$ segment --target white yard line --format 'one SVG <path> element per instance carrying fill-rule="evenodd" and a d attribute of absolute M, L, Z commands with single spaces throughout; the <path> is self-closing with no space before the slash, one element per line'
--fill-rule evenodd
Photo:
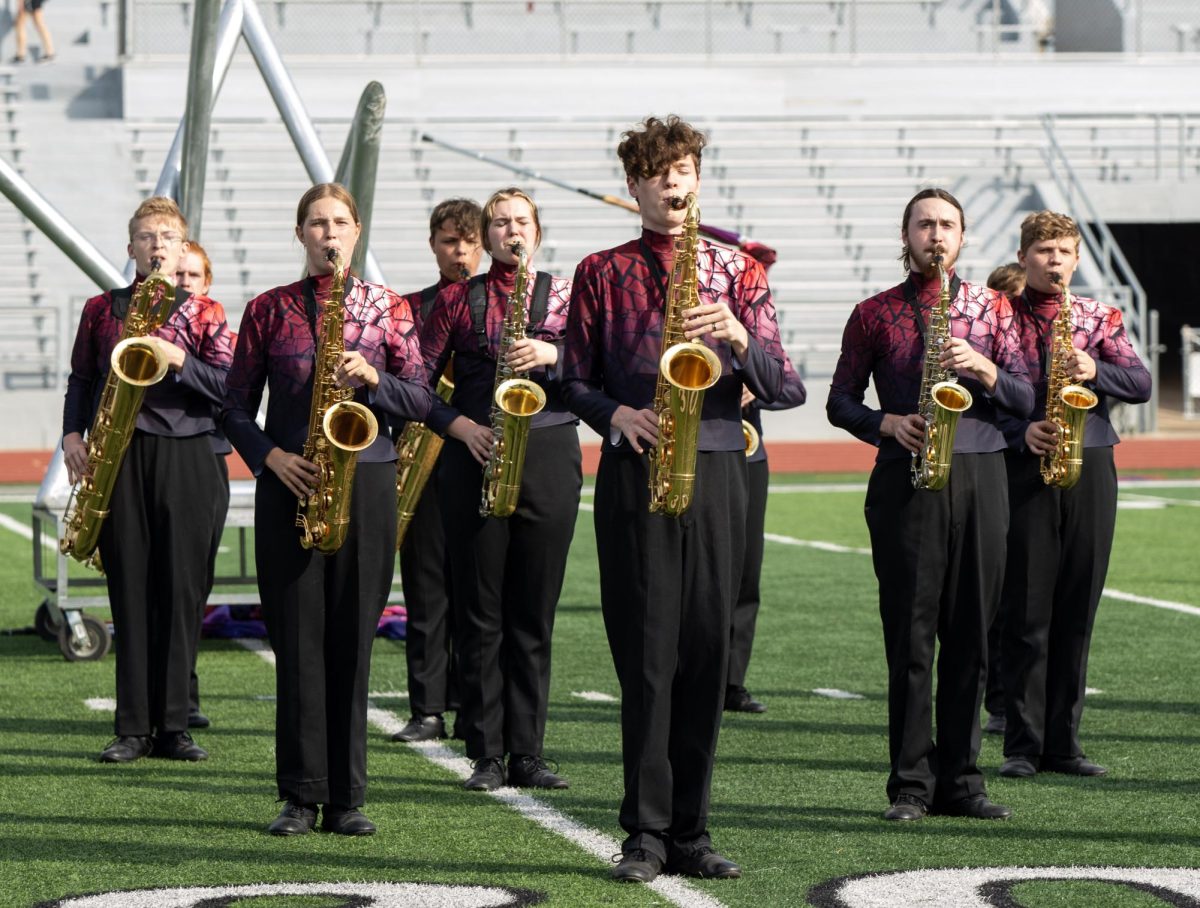
<path fill-rule="evenodd" d="M 1105 587 L 1103 595 L 1110 598 L 1137 603 L 1196 616 L 1200 616 L 1200 608 L 1188 604 L 1146 597 Z"/>
<path fill-rule="evenodd" d="M 622 850 L 615 839 L 582 825 L 545 803 L 515 788 L 504 787 L 487 794 L 509 807 L 525 818 L 566 839 L 606 864 Z M 682 908 L 725 908 L 723 903 L 679 878 L 662 876 L 647 886 L 665 900 Z M 464 781 L 472 774 L 471 762 L 445 745 L 433 741 L 414 743 L 407 745 L 430 761 Z M 367 720 L 389 736 L 400 730 L 404 724 L 394 713 L 369 704 Z M 258 655 L 271 665 L 275 665 L 275 656 L 264 640 L 243 638 L 236 642 Z"/>

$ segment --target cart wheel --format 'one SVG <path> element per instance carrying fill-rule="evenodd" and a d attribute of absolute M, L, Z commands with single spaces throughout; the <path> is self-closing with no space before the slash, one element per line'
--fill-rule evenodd
<path fill-rule="evenodd" d="M 111 645 L 111 638 L 105 624 L 91 617 L 81 616 L 87 635 L 87 642 L 82 644 L 74 637 L 69 623 L 64 621 L 59 629 L 58 640 L 60 649 L 67 661 L 98 661 L 106 655 Z"/>
<path fill-rule="evenodd" d="M 36 633 L 44 640 L 53 642 L 58 640 L 61 622 L 56 622 L 53 618 L 47 601 L 43 601 L 35 611 L 34 624 Z"/>

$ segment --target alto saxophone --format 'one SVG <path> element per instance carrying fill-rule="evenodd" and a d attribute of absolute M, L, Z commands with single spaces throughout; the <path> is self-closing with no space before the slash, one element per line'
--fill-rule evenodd
<path fill-rule="evenodd" d="M 702 342 L 685 339 L 683 311 L 699 305 L 697 282 L 697 256 L 700 215 L 696 194 L 688 193 L 685 199 L 673 198 L 670 204 L 676 210 L 687 208 L 684 230 L 675 240 L 671 283 L 664 306 L 660 361 L 653 408 L 658 418 L 658 440 L 650 455 L 649 486 L 649 512 L 678 517 L 688 509 L 694 492 L 698 437 L 704 392 L 721 377 L 721 363 L 716 354 Z"/>
<path fill-rule="evenodd" d="M 331 248 L 326 254 L 334 269 L 329 298 L 325 306 L 321 333 L 316 349 L 309 429 L 302 456 L 318 468 L 317 491 L 298 502 L 296 524 L 301 530 L 301 545 L 306 549 L 315 548 L 324 554 L 332 554 L 342 546 L 348 532 L 352 486 L 358 453 L 372 444 L 377 436 L 378 424 L 375 416 L 366 406 L 353 401 L 354 388 L 339 388 L 335 377 L 344 353 L 344 264 L 340 251 Z"/>
<path fill-rule="evenodd" d="M 924 366 L 917 411 L 923 417 L 925 425 L 921 452 L 912 454 L 911 477 L 913 488 L 939 491 L 948 483 L 955 435 L 960 414 L 972 405 L 973 399 L 969 391 L 958 383 L 956 373 L 942 367 L 939 361 L 943 346 L 950 335 L 950 280 L 943 267 L 944 257 L 940 252 L 932 258 L 940 279 L 939 301 L 931 311 L 925 335 Z"/>
<path fill-rule="evenodd" d="M 1047 380 L 1046 419 L 1058 427 L 1058 438 L 1053 452 L 1042 456 L 1040 470 L 1045 485 L 1066 489 L 1073 487 L 1081 476 L 1084 434 L 1087 412 L 1098 404 L 1098 397 L 1094 392 L 1080 385 L 1072 383 L 1067 372 L 1067 360 L 1074 351 L 1070 318 L 1072 299 L 1064 277 L 1058 274 L 1050 274 L 1051 280 L 1061 288 L 1062 302 L 1052 327 L 1050 363 Z"/>
<path fill-rule="evenodd" d="M 515 511 L 518 501 L 531 418 L 545 407 L 546 393 L 536 382 L 516 376 L 516 371 L 505 361 L 512 344 L 526 337 L 526 308 L 528 261 L 525 246 L 518 241 L 510 247 L 519 261 L 513 291 L 508 297 L 501 339 L 498 352 L 491 411 L 493 442 L 489 460 L 484 470 L 480 515 L 486 517 L 508 517 Z"/>
<path fill-rule="evenodd" d="M 413 519 L 425 487 L 443 447 L 444 439 L 431 430 L 424 422 L 410 422 L 405 427 L 396 443 L 397 459 L 397 524 L 396 549 L 400 549 L 409 525 Z M 436 393 L 444 401 L 449 403 L 454 390 L 452 357 L 438 381 Z M 460 280 L 467 280 L 471 275 L 466 268 L 460 266 Z"/>
<path fill-rule="evenodd" d="M 111 354 L 110 369 L 88 437 L 88 463 L 83 475 L 74 488 L 64 518 L 64 531 L 59 543 L 60 551 L 98 570 L 102 570 L 98 544 L 101 527 L 108 514 L 111 495 L 135 427 L 136 419 L 148 387 L 162 380 L 168 369 L 167 359 L 145 337 L 165 323 L 175 292 L 174 284 L 160 271 L 161 260 L 152 259 L 152 272 L 139 286 L 132 298 L 123 324 L 122 337 Z"/>

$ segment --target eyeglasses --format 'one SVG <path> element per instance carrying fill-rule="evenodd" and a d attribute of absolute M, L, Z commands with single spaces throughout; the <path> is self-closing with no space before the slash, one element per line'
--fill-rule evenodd
<path fill-rule="evenodd" d="M 181 233 L 173 231 L 161 232 L 163 233 L 144 232 L 138 233 L 133 236 L 133 241 L 138 244 L 145 245 L 150 245 L 154 244 L 156 240 L 161 241 L 163 245 L 169 246 L 173 246 L 179 243 L 184 239 Z"/>

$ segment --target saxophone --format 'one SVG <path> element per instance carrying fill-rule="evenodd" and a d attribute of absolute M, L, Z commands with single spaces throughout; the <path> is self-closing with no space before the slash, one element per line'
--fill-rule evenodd
<path fill-rule="evenodd" d="M 1040 470 L 1044 484 L 1064 489 L 1072 488 L 1081 476 L 1084 434 L 1087 412 L 1098 404 L 1098 397 L 1093 391 L 1071 382 L 1067 373 L 1067 360 L 1074 350 L 1070 317 L 1072 299 L 1064 277 L 1058 274 L 1051 274 L 1050 279 L 1061 287 L 1062 302 L 1052 328 L 1049 373 L 1047 379 L 1046 420 L 1055 424 L 1059 432 L 1054 452 L 1042 456 Z"/>
<path fill-rule="evenodd" d="M 972 405 L 973 399 L 969 391 L 957 382 L 956 374 L 939 364 L 942 347 L 950 335 L 950 280 L 943 267 L 944 257 L 940 252 L 932 258 L 939 275 L 940 288 L 938 303 L 931 312 L 925 335 L 924 366 L 917 411 L 925 421 L 924 437 L 921 452 L 912 454 L 911 469 L 912 486 L 917 489 L 940 490 L 948 483 L 955 435 L 960 414 Z"/>
<path fill-rule="evenodd" d="M 649 511 L 677 517 L 689 509 L 694 489 L 698 437 L 704 392 L 720 378 L 722 367 L 717 354 L 701 342 L 685 338 L 683 311 L 698 306 L 697 256 L 700 215 L 696 194 L 688 193 L 685 199 L 673 198 L 670 204 L 674 210 L 687 209 L 684 231 L 675 241 L 671 283 L 664 307 L 660 362 L 653 408 L 658 418 L 658 441 L 650 453 Z"/>
<path fill-rule="evenodd" d="M 319 472 L 316 491 L 298 502 L 296 524 L 301 530 L 301 545 L 306 549 L 315 548 L 323 554 L 332 554 L 342 546 L 348 530 L 352 487 L 358 452 L 372 445 L 378 433 L 377 417 L 365 406 L 353 401 L 354 388 L 338 388 L 335 377 L 344 352 L 344 263 L 339 250 L 329 249 L 326 254 L 334 269 L 329 299 L 325 305 L 321 334 L 317 340 L 308 436 L 303 449 L 303 457 L 315 465 Z"/>
<path fill-rule="evenodd" d="M 396 547 L 399 552 L 409 525 L 413 519 L 420 500 L 444 443 L 444 439 L 420 422 L 408 422 L 396 443 L 397 461 L 397 526 Z M 454 390 L 452 357 L 438 381 L 436 393 L 444 401 L 449 403 Z M 460 280 L 466 281 L 471 275 L 465 266 L 460 266 Z"/>
<path fill-rule="evenodd" d="M 491 412 L 493 443 L 489 460 L 484 470 L 482 496 L 479 512 L 482 517 L 508 517 L 515 511 L 519 494 L 531 418 L 543 409 L 546 403 L 545 391 L 531 380 L 516 377 L 516 372 L 506 362 L 506 356 L 513 343 L 526 337 L 526 304 L 528 273 L 528 260 L 524 245 L 517 241 L 510 247 L 518 260 L 514 288 L 507 301 L 501 340 L 498 351 Z"/>
<path fill-rule="evenodd" d="M 152 259 L 152 272 L 139 286 L 132 299 L 123 324 L 122 337 L 111 354 L 110 369 L 88 437 L 88 462 L 84 474 L 74 488 L 64 518 L 64 531 L 59 543 L 60 551 L 98 570 L 102 570 L 98 546 L 100 529 L 108 513 L 112 491 L 134 431 L 136 419 L 148 387 L 160 381 L 168 370 L 167 360 L 145 337 L 163 325 L 175 294 L 174 284 L 160 271 L 161 260 Z"/>

